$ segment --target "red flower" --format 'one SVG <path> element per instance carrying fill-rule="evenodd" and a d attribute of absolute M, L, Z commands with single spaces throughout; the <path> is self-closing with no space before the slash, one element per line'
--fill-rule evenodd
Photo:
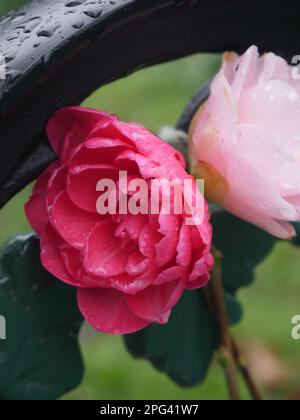
<path fill-rule="evenodd" d="M 184 290 L 202 287 L 209 281 L 209 271 L 213 262 L 210 250 L 212 232 L 206 203 L 204 220 L 199 226 L 186 224 L 187 214 L 166 214 L 160 209 L 160 214 L 118 214 L 100 215 L 95 204 L 101 195 L 97 190 L 99 180 L 108 178 L 118 183 L 120 171 L 127 171 L 129 177 L 147 181 L 148 186 L 153 179 L 183 180 L 192 178 L 185 172 L 183 156 L 141 126 L 133 123 L 127 124 L 120 122 L 116 116 L 111 116 L 99 111 L 76 107 L 58 111 L 48 124 L 48 137 L 59 159 L 44 172 L 36 183 L 32 196 L 26 206 L 26 213 L 34 229 L 41 238 L 41 258 L 43 266 L 57 278 L 78 288 L 78 302 L 82 314 L 91 325 L 100 331 L 117 334 L 132 333 L 154 323 L 166 323 L 173 308 L 180 298 Z"/>

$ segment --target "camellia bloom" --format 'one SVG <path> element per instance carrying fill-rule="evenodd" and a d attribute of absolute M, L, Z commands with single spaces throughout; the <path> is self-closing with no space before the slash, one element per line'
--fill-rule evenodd
<path fill-rule="evenodd" d="M 121 123 L 118 118 L 95 110 L 76 107 L 61 110 L 55 114 L 48 124 L 48 137 L 59 159 L 46 170 L 35 185 L 32 197 L 26 206 L 26 213 L 34 229 L 41 238 L 41 258 L 43 266 L 57 278 L 78 288 L 78 303 L 82 314 L 93 327 L 104 332 L 119 334 L 131 333 L 141 329 L 152 323 L 166 323 L 174 306 L 184 291 L 202 287 L 207 284 L 213 260 L 210 251 L 212 232 L 207 205 L 202 223 L 198 225 L 188 225 L 185 221 L 187 216 L 184 212 L 180 214 L 111 214 L 101 215 L 96 210 L 99 193 L 96 188 L 100 180 L 108 178 L 117 182 L 120 171 L 128 171 L 129 177 L 149 181 L 157 178 L 178 179 L 194 179 L 185 172 L 183 157 L 174 149 L 160 140 L 140 125 Z"/>
<path fill-rule="evenodd" d="M 253 46 L 241 57 L 234 53 L 225 53 L 222 67 L 212 84 L 210 97 L 202 106 L 195 117 L 190 130 L 190 152 L 192 171 L 195 176 L 204 178 L 207 197 L 235 215 L 258 226 L 277 237 L 285 239 L 294 236 L 295 231 L 290 222 L 299 221 L 300 215 L 300 78 L 295 78 L 295 69 L 287 64 L 285 60 L 271 53 L 259 56 L 257 48 Z"/>

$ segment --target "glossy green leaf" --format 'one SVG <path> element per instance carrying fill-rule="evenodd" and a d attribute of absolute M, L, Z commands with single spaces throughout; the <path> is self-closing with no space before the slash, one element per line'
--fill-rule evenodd
<path fill-rule="evenodd" d="M 203 382 L 206 376 L 215 352 L 219 346 L 218 331 L 216 321 L 205 299 L 203 291 L 194 291 L 185 293 L 178 305 L 174 309 L 168 325 L 153 325 L 141 332 L 124 337 L 129 350 L 134 356 L 150 360 L 156 368 L 167 373 L 177 383 L 182 386 L 193 386 Z M 214 245 L 223 255 L 222 264 L 227 310 L 231 325 L 239 322 L 242 317 L 242 310 L 241 306 L 234 296 L 235 292 L 241 287 L 250 284 L 254 278 L 254 271 L 258 264 L 263 261 L 272 250 L 276 240 L 265 232 L 223 211 L 213 213 L 212 221 L 214 229 Z"/>
<path fill-rule="evenodd" d="M 34 235 L 15 238 L 0 250 L 0 314 L 6 318 L 7 340 L 0 340 L 0 394 L 2 399 L 11 400 L 45 400 L 56 399 L 75 387 L 81 382 L 83 374 L 83 367 L 78 342 L 78 333 L 82 322 L 82 318 L 77 308 L 76 297 L 76 289 L 63 284 L 54 278 L 41 267 L 39 255 L 39 241 Z"/>
<path fill-rule="evenodd" d="M 298 223 L 293 223 L 294 228 L 295 228 L 297 236 L 293 239 L 292 243 L 297 246 L 299 247 L 300 245 L 300 223 L 296 222 Z"/>
<path fill-rule="evenodd" d="M 254 270 L 269 254 L 272 250 L 276 242 L 276 238 L 271 236 L 262 230 L 224 211 L 219 211 L 212 215 L 212 220 L 214 231 L 214 246 L 222 253 L 223 257 L 222 264 L 224 285 L 225 289 L 233 292 L 241 287 L 248 286 L 254 279 Z"/>
<path fill-rule="evenodd" d="M 194 386 L 203 382 L 206 376 L 215 352 L 218 347 L 218 330 L 216 322 L 202 290 L 198 291 L 185 292 L 181 300 L 174 309 L 168 324 L 164 325 L 153 325 L 135 334 L 125 336 L 125 341 L 128 349 L 136 358 L 144 358 L 150 360 L 157 369 L 166 373 L 176 382 L 182 386 Z M 226 301 L 231 324 L 233 324 L 239 321 L 242 315 L 242 311 L 240 305 L 233 297 L 226 293 Z"/>

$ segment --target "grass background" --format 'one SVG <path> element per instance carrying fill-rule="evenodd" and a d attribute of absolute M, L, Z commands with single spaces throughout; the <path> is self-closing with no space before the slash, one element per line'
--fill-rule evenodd
<path fill-rule="evenodd" d="M 300 313 L 300 250 L 286 243 L 279 243 L 271 256 L 258 268 L 256 283 L 250 288 L 241 291 L 239 297 L 243 303 L 245 311 L 244 320 L 234 331 L 244 347 L 252 368 L 268 399 L 300 399 L 300 342 L 293 341 L 291 337 L 291 319 L 293 315 Z M 193 389 L 181 389 L 174 384 L 163 374 L 156 372 L 147 362 L 134 360 L 127 354 L 120 337 L 97 334 L 86 326 L 81 335 L 82 349 L 86 367 L 86 373 L 82 385 L 64 398 L 72 399 L 227 399 L 227 393 L 221 368 L 215 362 L 204 385 Z M 194 56 L 141 71 L 133 75 L 102 88 L 85 101 L 85 105 L 102 109 L 119 115 L 123 120 L 134 120 L 145 124 L 149 129 L 156 131 L 163 125 L 174 125 L 181 111 L 190 97 L 208 77 L 216 71 L 221 57 L 207 54 Z M 31 230 L 23 214 L 23 205 L 30 193 L 30 186 L 9 203 L 0 213 L 0 238 L 1 242 L 15 234 Z M 25 2 L 20 0 L 1 0 L 0 15 Z M 243 396 L 247 399 L 247 394 L 243 388 Z"/>

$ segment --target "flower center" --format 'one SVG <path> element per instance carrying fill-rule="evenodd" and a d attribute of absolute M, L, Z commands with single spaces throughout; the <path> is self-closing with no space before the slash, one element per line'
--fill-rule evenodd
<path fill-rule="evenodd" d="M 204 179 L 205 183 L 204 185 L 205 191 L 205 196 L 208 200 L 217 204 L 221 206 L 224 202 L 229 189 L 228 183 L 225 179 L 213 166 L 208 163 L 200 161 L 192 168 L 192 175 L 197 179 Z"/>

